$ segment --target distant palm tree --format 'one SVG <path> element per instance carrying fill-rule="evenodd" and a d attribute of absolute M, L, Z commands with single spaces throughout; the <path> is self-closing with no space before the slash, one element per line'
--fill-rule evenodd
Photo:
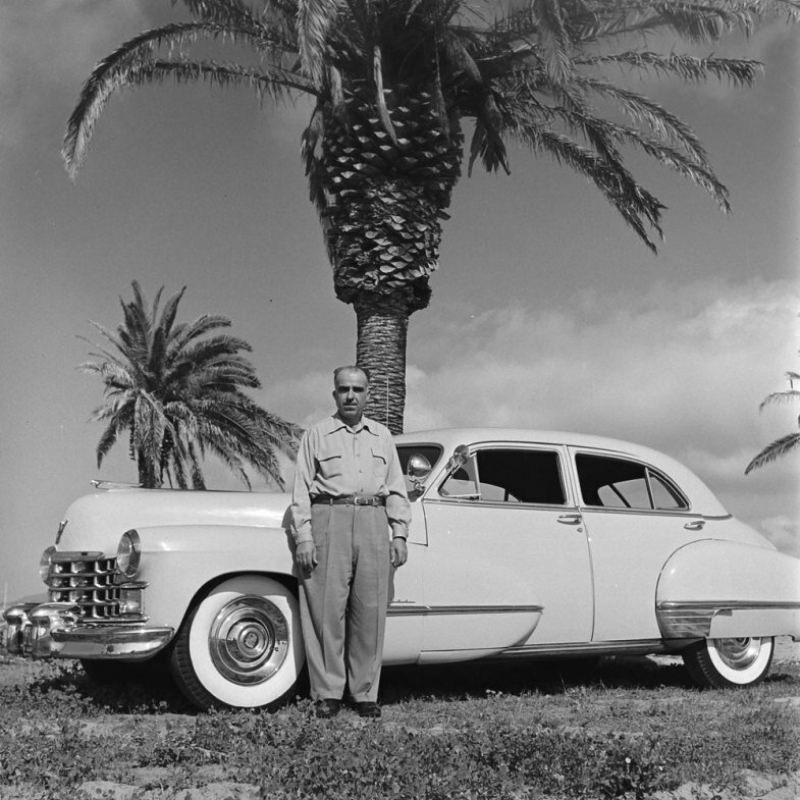
<path fill-rule="evenodd" d="M 239 353 L 253 349 L 246 341 L 223 334 L 204 336 L 232 324 L 226 317 L 206 314 L 189 323 L 175 323 L 176 312 L 186 287 L 169 299 L 159 315 L 162 286 L 149 310 L 138 282 L 133 282 L 134 301 L 127 303 L 120 299 L 125 319 L 114 334 L 97 323 L 90 323 L 117 349 L 118 355 L 101 348 L 91 355 L 98 360 L 82 363 L 82 370 L 99 376 L 105 385 L 104 403 L 94 411 L 92 419 L 108 423 L 96 448 L 98 468 L 122 432 L 129 431 L 129 455 L 137 462 L 140 485 L 148 489 L 162 486 L 165 476 L 173 487 L 206 489 L 201 463 L 207 453 L 217 456 L 251 489 L 245 463 L 282 489 L 283 483 L 276 454 L 279 450 L 293 458 L 299 437 L 298 427 L 259 407 L 241 389 L 261 387 L 252 364 Z"/>
<path fill-rule="evenodd" d="M 430 303 L 429 279 L 438 262 L 441 225 L 464 159 L 463 120 L 472 121 L 469 168 L 478 160 L 488 171 L 508 170 L 507 142 L 512 140 L 572 168 L 592 182 L 648 246 L 661 234 L 662 203 L 636 181 L 623 162 L 622 147 L 635 148 L 704 188 L 727 210 L 728 192 L 712 171 L 704 148 L 686 124 L 653 101 L 611 78 L 616 74 L 673 76 L 693 85 L 711 77 L 749 86 L 761 67 L 756 61 L 679 53 L 675 46 L 680 39 L 693 44 L 717 40 L 733 30 L 750 34 L 757 20 L 780 11 L 796 21 L 800 6 L 791 0 L 517 0 L 479 4 L 458 0 L 183 0 L 193 20 L 169 24 L 132 38 L 99 63 L 86 83 L 68 124 L 63 153 L 72 176 L 83 158 L 96 121 L 115 90 L 166 80 L 253 87 L 260 96 L 278 100 L 297 93 L 312 97 L 315 106 L 303 138 L 303 154 L 312 200 L 319 211 L 338 298 L 354 306 L 358 323 L 357 360 L 373 377 L 368 414 L 401 431 L 405 398 L 406 341 L 409 316 Z M 256 57 L 236 64 L 203 58 L 208 42 L 231 42 L 249 49 Z"/>
<path fill-rule="evenodd" d="M 752 470 L 762 467 L 793 450 L 800 447 L 800 432 L 794 432 L 781 437 L 769 444 L 757 455 L 750 461 L 745 470 L 745 474 L 749 474 Z M 765 407 L 770 404 L 796 401 L 800 400 L 800 390 L 795 388 L 795 382 L 800 383 L 800 374 L 790 371 L 786 373 L 789 382 L 789 389 L 784 391 L 771 393 L 762 402 L 759 407 L 760 412 Z M 800 416 L 798 416 L 798 428 L 800 428 Z"/>

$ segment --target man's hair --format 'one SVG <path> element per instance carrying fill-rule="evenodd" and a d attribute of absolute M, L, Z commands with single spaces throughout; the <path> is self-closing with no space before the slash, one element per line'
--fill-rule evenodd
<path fill-rule="evenodd" d="M 335 386 L 339 376 L 342 372 L 355 371 L 361 372 L 366 378 L 368 384 L 370 381 L 370 377 L 369 372 L 365 368 L 354 365 L 349 365 L 345 366 L 341 366 L 336 368 L 333 373 L 334 381 Z"/>

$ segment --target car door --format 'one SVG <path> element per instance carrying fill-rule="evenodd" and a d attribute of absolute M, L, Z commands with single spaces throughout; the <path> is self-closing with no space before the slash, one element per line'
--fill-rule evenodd
<path fill-rule="evenodd" d="M 651 465 L 630 457 L 578 448 L 570 448 L 580 492 L 580 513 L 588 533 L 595 587 L 595 617 L 593 642 L 617 642 L 660 639 L 660 634 L 655 613 L 656 586 L 661 569 L 671 554 L 684 545 L 703 537 L 704 518 L 692 513 L 688 498 L 671 478 Z"/>
<path fill-rule="evenodd" d="M 500 442 L 466 447 L 438 483 L 430 487 L 422 499 L 428 542 L 424 558 L 424 597 L 427 610 L 423 628 L 423 645 L 427 661 L 449 652 L 468 651 L 477 656 L 506 648 L 590 641 L 593 609 L 591 574 L 587 538 L 564 475 L 565 448 Z"/>

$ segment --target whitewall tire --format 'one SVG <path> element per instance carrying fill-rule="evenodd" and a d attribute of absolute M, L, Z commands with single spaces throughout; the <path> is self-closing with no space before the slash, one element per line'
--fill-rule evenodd
<path fill-rule="evenodd" d="M 202 709 L 217 707 L 251 708 L 274 707 L 290 698 L 296 686 L 305 661 L 299 618 L 298 602 L 292 591 L 278 581 L 261 575 L 244 575 L 227 580 L 210 590 L 191 610 L 177 635 L 171 659 L 171 672 L 180 689 L 193 704 Z"/>
<path fill-rule="evenodd" d="M 774 650 L 774 639 L 770 637 L 748 637 L 743 638 L 707 639 L 693 645 L 683 652 L 683 660 L 693 680 L 700 686 L 714 688 L 741 687 L 754 685 L 764 679 L 770 669 Z"/>

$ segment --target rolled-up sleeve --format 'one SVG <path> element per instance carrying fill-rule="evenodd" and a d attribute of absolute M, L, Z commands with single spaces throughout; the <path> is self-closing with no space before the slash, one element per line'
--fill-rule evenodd
<path fill-rule="evenodd" d="M 297 457 L 291 508 L 292 520 L 292 528 L 295 541 L 298 544 L 312 540 L 311 525 L 311 509 L 310 490 L 314 477 L 314 458 L 310 440 L 312 431 L 306 430 L 302 437 Z"/>
<path fill-rule="evenodd" d="M 385 481 L 387 518 L 392 530 L 392 537 L 398 537 L 407 538 L 409 525 L 411 521 L 411 509 L 407 494 L 405 481 L 396 448 L 390 435 L 382 438 L 387 458 L 387 472 Z"/>

